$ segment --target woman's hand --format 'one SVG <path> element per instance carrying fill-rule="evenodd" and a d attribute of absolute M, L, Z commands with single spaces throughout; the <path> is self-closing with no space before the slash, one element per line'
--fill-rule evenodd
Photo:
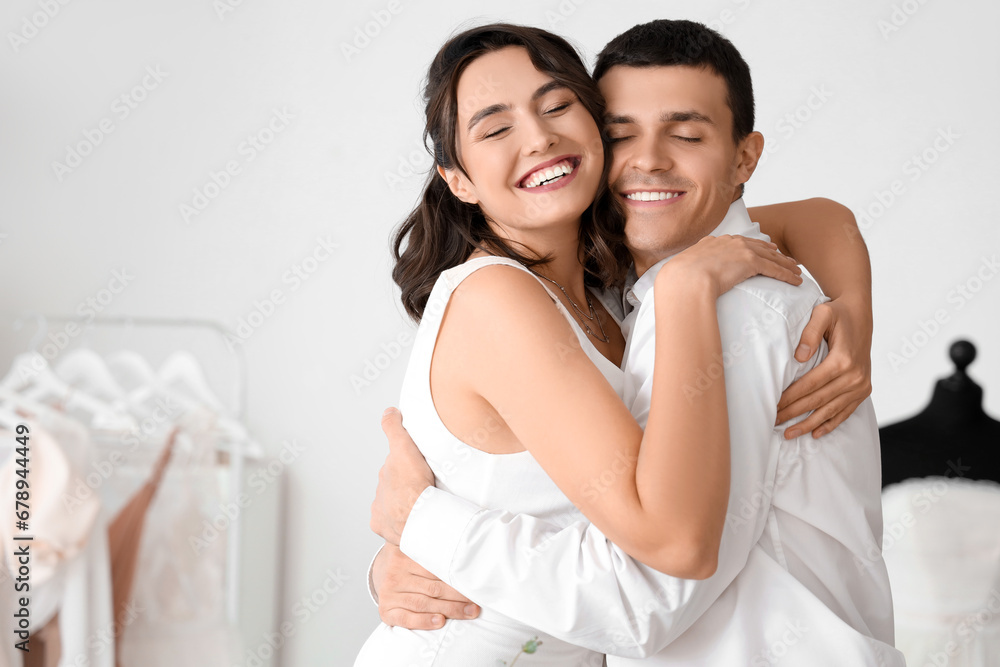
<path fill-rule="evenodd" d="M 687 281 L 707 280 L 710 291 L 717 297 L 748 278 L 758 275 L 768 276 L 795 285 L 802 284 L 801 271 L 794 259 L 781 254 L 774 243 L 737 235 L 722 235 L 717 236 L 706 236 L 693 245 L 671 258 L 657 277 L 658 283 L 662 274 L 664 281 Z"/>
<path fill-rule="evenodd" d="M 814 411 L 808 418 L 786 430 L 784 434 L 788 440 L 810 431 L 817 438 L 828 433 L 841 424 L 871 393 L 871 366 L 872 320 L 870 304 L 862 300 L 855 304 L 842 297 L 815 307 L 809 322 L 803 332 L 795 357 L 800 362 L 808 361 L 816 352 L 824 335 L 829 343 L 829 353 L 822 362 L 786 389 L 780 398 L 776 424 L 781 424 L 809 411 Z"/>

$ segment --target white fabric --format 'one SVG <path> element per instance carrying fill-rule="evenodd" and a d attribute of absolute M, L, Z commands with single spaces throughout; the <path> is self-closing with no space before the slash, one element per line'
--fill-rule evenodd
<path fill-rule="evenodd" d="M 570 642 L 608 653 L 608 665 L 768 665 L 780 661 L 790 665 L 903 665 L 902 655 L 893 648 L 893 619 L 888 579 L 881 552 L 880 456 L 872 402 L 868 399 L 837 429 L 817 441 L 808 434 L 787 442 L 774 423 L 780 392 L 826 357 L 826 345 L 805 365 L 793 360 L 794 349 L 815 305 L 827 300 L 810 279 L 798 286 L 756 276 L 723 295 L 718 302 L 732 446 L 732 489 L 717 573 L 703 582 L 671 578 L 632 560 L 584 519 L 566 527 L 512 508 L 486 509 L 436 489 L 427 489 L 414 507 L 402 535 L 401 548 L 411 558 L 478 603 Z M 649 411 L 653 366 L 655 315 L 650 290 L 663 261 L 644 274 L 624 296 L 630 305 L 642 304 L 627 316 L 622 331 L 630 334 L 625 361 L 625 400 L 642 426 Z M 767 239 L 750 220 L 742 201 L 736 201 L 712 235 L 735 234 Z M 716 381 L 722 368 L 706 369 L 703 382 Z"/>
<path fill-rule="evenodd" d="M 462 442 L 449 432 L 435 410 L 430 391 L 430 364 L 442 316 L 451 293 L 464 278 L 483 266 L 502 264 L 525 270 L 520 264 L 501 257 L 476 258 L 443 273 L 435 284 L 413 345 L 399 403 L 405 426 L 435 474 L 435 486 L 427 491 L 450 494 L 478 506 L 533 514 L 555 525 L 569 525 L 582 521 L 582 515 L 556 486 L 528 451 L 501 455 L 487 453 Z M 525 642 L 536 637 L 542 642 L 535 654 L 521 656 L 519 664 L 585 667 L 603 665 L 603 655 L 559 640 L 486 607 L 477 619 L 460 621 L 448 620 L 443 628 L 433 631 L 416 631 L 381 624 L 364 644 L 354 667 L 432 666 L 493 667 L 501 660 L 512 662 Z M 570 314 L 546 286 L 540 281 L 572 327 L 585 351 L 620 395 L 622 374 L 620 369 L 600 354 Z M 461 531 L 461 522 L 444 521 L 457 533 Z"/>
<path fill-rule="evenodd" d="M 910 480 L 889 486 L 883 492 L 883 506 L 885 521 L 884 554 L 893 591 L 897 645 L 913 666 L 920 667 L 927 664 L 954 667 L 994 667 L 1000 660 L 1000 483 L 939 477 Z"/>
<path fill-rule="evenodd" d="M 216 439 L 206 424 L 199 430 L 197 420 L 188 416 L 164 476 L 147 511 L 132 589 L 133 618 L 127 623 L 121 639 L 119 662 L 120 667 L 212 667 L 231 664 L 237 653 L 238 640 L 225 615 L 225 589 L 227 526 L 233 520 L 222 487 L 229 474 L 228 469 L 214 465 Z M 163 445 L 162 434 L 115 470 L 115 488 L 108 484 L 108 493 L 139 486 L 149 479 L 151 467 L 148 454 L 159 454 Z"/>

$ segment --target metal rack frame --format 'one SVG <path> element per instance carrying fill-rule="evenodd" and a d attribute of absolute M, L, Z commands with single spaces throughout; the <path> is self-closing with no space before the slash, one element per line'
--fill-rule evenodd
<path fill-rule="evenodd" d="M 212 320 L 197 318 L 176 318 L 133 316 L 113 316 L 105 315 L 90 317 L 71 315 L 24 313 L 20 315 L 8 315 L 7 319 L 12 321 L 15 329 L 24 328 L 26 320 L 35 320 L 38 330 L 29 346 L 33 350 L 43 341 L 52 322 L 78 323 L 85 330 L 90 327 L 133 327 L 171 329 L 191 329 L 210 332 L 223 340 L 232 333 L 221 324 Z M 226 609 L 228 618 L 233 627 L 238 627 L 239 613 L 239 591 L 241 520 L 239 516 L 230 523 L 227 533 L 226 578 Z M 228 346 L 236 360 L 236 376 L 233 380 L 233 413 L 237 420 L 245 424 L 248 403 L 247 366 L 244 350 L 239 346 Z M 231 479 L 231 501 L 235 501 L 242 492 L 242 483 L 244 468 L 244 452 L 238 447 L 233 447 L 228 460 Z"/>

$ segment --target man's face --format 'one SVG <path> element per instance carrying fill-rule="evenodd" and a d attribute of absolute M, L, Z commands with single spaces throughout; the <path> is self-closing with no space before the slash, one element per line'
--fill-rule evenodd
<path fill-rule="evenodd" d="M 606 125 L 613 147 L 613 165 L 610 176 L 612 191 L 621 199 L 627 213 L 626 236 L 639 275 L 658 261 L 696 243 L 721 223 L 731 203 L 738 197 L 739 185 L 748 179 L 761 153 L 763 138 L 755 132 L 736 145 L 732 137 L 733 117 L 727 102 L 727 87 L 723 78 L 710 69 L 685 66 L 635 68 L 616 65 L 598 82 L 607 104 Z"/>

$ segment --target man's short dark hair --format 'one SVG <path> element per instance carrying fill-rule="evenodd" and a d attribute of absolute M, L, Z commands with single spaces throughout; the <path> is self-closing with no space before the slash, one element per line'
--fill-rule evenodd
<path fill-rule="evenodd" d="M 749 66 L 732 43 L 723 36 L 700 23 L 684 20 L 656 20 L 632 28 L 611 40 L 598 55 L 593 75 L 597 81 L 615 66 L 636 67 L 678 66 L 707 67 L 723 78 L 728 89 L 727 102 L 733 116 L 733 137 L 736 144 L 753 131 L 754 125 L 754 100 Z"/>

